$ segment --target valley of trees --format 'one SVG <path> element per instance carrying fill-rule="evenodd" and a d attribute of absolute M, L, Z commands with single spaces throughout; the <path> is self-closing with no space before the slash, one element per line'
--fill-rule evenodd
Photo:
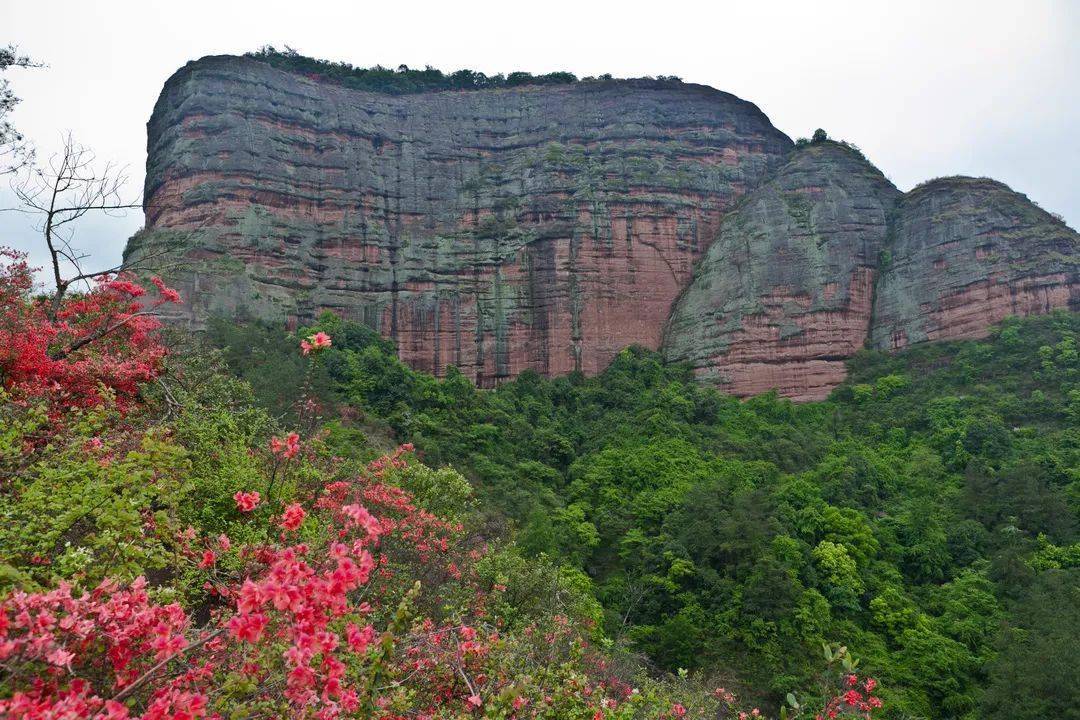
<path fill-rule="evenodd" d="M 988 340 L 927 345 L 894 355 L 866 351 L 852 362 L 850 378 L 827 402 L 798 405 L 767 395 L 740 401 L 697 385 L 686 370 L 641 349 L 626 349 L 601 376 L 543 379 L 529 372 L 493 391 L 481 391 L 452 367 L 443 381 L 411 370 L 396 359 L 391 344 L 365 328 L 328 316 L 315 326 L 336 338 L 318 371 L 307 383 L 280 330 L 216 322 L 208 333 L 231 370 L 251 383 L 257 402 L 273 414 L 287 417 L 292 400 L 310 388 L 349 418 L 331 421 L 328 443 L 341 449 L 411 441 L 427 465 L 456 467 L 475 482 L 485 535 L 515 538 L 520 553 L 588 576 L 587 589 L 604 610 L 600 626 L 605 643 L 643 654 L 656 669 L 725 676 L 769 706 L 813 680 L 822 642 L 843 642 L 882 683 L 886 718 L 1074 718 L 1079 697 L 1069 677 L 1075 664 L 1080 563 L 1077 522 L 1080 505 L 1080 316 L 1062 313 L 1006 322 Z"/>

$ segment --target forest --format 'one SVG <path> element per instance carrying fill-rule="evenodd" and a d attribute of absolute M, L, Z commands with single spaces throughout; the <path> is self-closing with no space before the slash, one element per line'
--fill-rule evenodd
<path fill-rule="evenodd" d="M 598 378 L 571 376 L 548 380 L 528 372 L 492 391 L 478 390 L 452 367 L 444 380 L 410 370 L 397 359 L 391 344 L 366 328 L 328 316 L 303 334 L 322 330 L 336 339 L 314 374 L 307 377 L 282 334 L 264 326 L 214 323 L 209 335 L 230 371 L 250 382 L 256 403 L 277 417 L 288 417 L 294 400 L 311 391 L 338 410 L 328 424 L 328 441 L 340 451 L 408 440 L 428 466 L 456 468 L 475 484 L 485 535 L 512 538 L 521 555 L 583 574 L 583 586 L 603 610 L 599 625 L 604 642 L 642 655 L 658 670 L 722 675 L 771 704 L 814 680 L 821 643 L 843 643 L 882 684 L 887 717 L 1063 718 L 1076 711 L 1070 678 L 1078 618 L 1080 471 L 1080 317 L 1061 313 L 1005 322 L 986 340 L 927 345 L 894 355 L 864 350 L 851 364 L 849 379 L 824 403 L 795 404 L 768 394 L 741 401 L 698 385 L 684 367 L 665 365 L 655 353 L 628 348 Z"/>

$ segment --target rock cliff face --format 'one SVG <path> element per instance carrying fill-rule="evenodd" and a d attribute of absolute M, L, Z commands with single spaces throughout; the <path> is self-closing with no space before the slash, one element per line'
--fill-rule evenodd
<path fill-rule="evenodd" d="M 740 396 L 775 389 L 801 401 L 822 398 L 844 377 L 844 361 L 865 344 L 889 350 L 928 340 L 979 336 L 1004 317 L 1080 307 L 1080 240 L 1076 232 L 1002 184 L 985 179 L 949 178 L 924 184 L 904 196 L 854 148 L 826 140 L 795 149 L 754 105 L 710 88 L 665 81 L 631 80 L 394 95 L 353 89 L 247 58 L 211 57 L 187 64 L 167 82 L 149 123 L 145 208 L 148 227 L 129 242 L 128 258 L 165 259 L 165 272 L 188 301 L 177 319 L 198 327 L 210 314 L 245 315 L 297 324 L 327 309 L 370 325 L 396 341 L 401 357 L 415 367 L 439 374 L 453 364 L 485 387 L 530 368 L 547 375 L 600 372 L 620 349 L 637 343 L 692 365 L 701 378 Z"/>
<path fill-rule="evenodd" d="M 957 177 L 931 181 L 911 191 L 899 202 L 890 259 L 877 287 L 872 338 L 875 347 L 892 351 L 920 341 L 979 337 L 1007 316 L 1038 314 L 1057 308 L 1080 309 L 1080 239 L 1075 231 L 1003 184 L 987 179 Z"/>
<path fill-rule="evenodd" d="M 869 330 L 876 273 L 887 240 L 889 213 L 901 193 L 855 150 L 826 141 L 796 151 L 773 179 L 751 193 L 725 218 L 718 238 L 705 255 L 694 279 L 673 310 L 664 351 L 670 359 L 690 362 L 701 376 L 742 396 L 774 389 L 796 399 L 822 399 L 845 375 L 844 361 L 862 346 Z"/>
<path fill-rule="evenodd" d="M 546 374 L 601 371 L 620 349 L 634 343 L 657 349 L 673 301 L 690 279 L 694 262 L 714 239 L 722 216 L 747 189 L 757 186 L 781 161 L 792 145 L 754 105 L 710 88 L 658 81 L 601 81 L 569 85 L 395 95 L 352 90 L 293 74 L 248 58 L 214 57 L 191 63 L 169 79 L 150 119 L 145 204 L 147 227 L 129 246 L 129 254 L 146 255 L 162 244 L 180 252 L 182 263 L 172 275 L 187 299 L 186 319 L 196 325 L 212 312 L 306 321 L 325 308 L 368 323 L 397 341 L 401 356 L 414 367 L 439 373 L 452 363 L 485 386 L 532 368 Z"/>
<path fill-rule="evenodd" d="M 796 150 L 771 180 L 752 192 L 725 218 L 718 238 L 701 260 L 694 279 L 673 309 L 664 347 L 667 358 L 691 363 L 699 377 L 741 396 L 774 389 L 797 400 L 823 399 L 845 376 L 844 362 L 865 344 L 892 351 L 920 341 L 979 337 L 1007 316 L 1045 313 L 1057 308 L 1080 309 L 1080 237 L 1065 224 L 1001 183 L 986 179 L 956 177 L 927 182 L 904 196 L 856 151 L 834 142 L 821 142 Z"/>

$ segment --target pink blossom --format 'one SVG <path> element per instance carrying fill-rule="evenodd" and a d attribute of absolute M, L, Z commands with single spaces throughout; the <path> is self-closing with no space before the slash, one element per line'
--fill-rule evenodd
<path fill-rule="evenodd" d="M 356 653 L 361 654 L 365 653 L 369 644 L 375 639 L 375 632 L 372 626 L 368 625 L 361 629 L 355 623 L 349 623 L 346 628 L 346 637 L 348 645 Z"/>
<path fill-rule="evenodd" d="M 73 653 L 58 647 L 50 652 L 46 657 L 46 660 L 51 664 L 60 667 L 64 667 L 68 666 L 74 656 Z"/>
<path fill-rule="evenodd" d="M 256 491 L 247 492 L 239 491 L 233 496 L 238 509 L 242 512 L 249 512 L 254 510 L 258 505 L 260 501 L 260 493 Z"/>
<path fill-rule="evenodd" d="M 292 531 L 298 529 L 301 525 L 306 517 L 306 513 L 302 506 L 298 503 L 293 503 L 285 507 L 280 523 L 284 529 Z"/>
<path fill-rule="evenodd" d="M 288 435 L 284 440 L 280 438 L 276 437 L 271 438 L 269 445 L 271 452 L 286 459 L 290 459 L 298 453 L 300 448 L 299 439 L 299 435 L 294 432 Z"/>
<path fill-rule="evenodd" d="M 381 532 L 381 527 L 377 519 L 369 513 L 367 509 L 360 505 L 352 504 L 342 507 L 342 511 L 350 521 L 350 525 L 361 526 L 371 537 L 377 537 Z"/>
<path fill-rule="evenodd" d="M 312 335 L 301 341 L 300 345 L 303 353 L 305 355 L 320 351 L 331 346 L 332 342 L 331 337 L 324 332 L 320 331 Z"/>
<path fill-rule="evenodd" d="M 178 304 L 181 302 L 181 298 L 179 294 L 176 290 L 166 286 L 164 282 L 157 276 L 152 276 L 151 281 L 156 287 L 163 302 L 175 303 Z"/>
<path fill-rule="evenodd" d="M 258 642 L 267 623 L 267 618 L 265 614 L 261 613 L 251 613 L 249 614 L 239 614 L 231 618 L 228 624 L 229 629 L 233 636 L 239 640 L 251 643 Z"/>

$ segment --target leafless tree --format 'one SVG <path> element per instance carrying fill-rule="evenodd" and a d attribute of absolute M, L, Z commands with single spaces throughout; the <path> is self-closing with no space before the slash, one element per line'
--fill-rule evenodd
<path fill-rule="evenodd" d="M 93 279 L 130 269 L 121 264 L 101 270 L 85 270 L 82 263 L 90 256 L 75 247 L 75 223 L 86 215 L 94 213 L 117 214 L 141 207 L 138 198 L 127 196 L 125 188 L 128 179 L 125 171 L 112 163 L 99 164 L 93 151 L 75 142 L 69 133 L 65 139 L 63 149 L 51 158 L 45 166 L 33 168 L 11 186 L 22 206 L 10 210 L 38 217 L 37 228 L 42 234 L 48 250 L 55 289 L 51 305 L 53 320 L 68 290 L 81 284 L 88 285 Z"/>

